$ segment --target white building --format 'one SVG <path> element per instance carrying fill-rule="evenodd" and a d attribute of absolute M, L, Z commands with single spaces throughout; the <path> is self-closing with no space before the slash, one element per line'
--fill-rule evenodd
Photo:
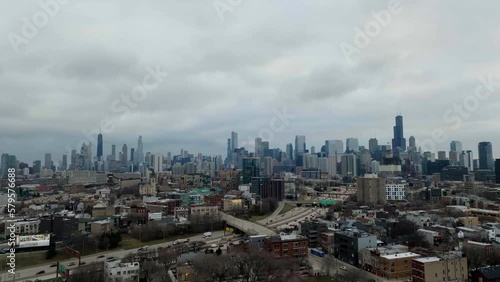
<path fill-rule="evenodd" d="M 140 270 L 139 262 L 121 263 L 121 260 L 114 260 L 116 261 L 106 262 L 105 265 L 105 271 L 104 271 L 106 278 L 106 282 L 122 282 L 135 281 L 139 281 L 139 268 Z"/>
<path fill-rule="evenodd" d="M 390 183 L 386 184 L 386 199 L 389 201 L 401 201 L 406 199 L 405 196 L 405 189 L 406 185 L 403 183 L 398 184 L 394 183 Z"/>
<path fill-rule="evenodd" d="M 18 220 L 9 220 L 5 221 L 5 225 L 4 234 L 6 236 L 10 235 L 10 229 L 7 229 L 12 225 L 16 226 L 15 227 L 15 234 L 18 235 L 36 234 L 39 233 L 40 220 L 36 219 L 20 219 Z"/>

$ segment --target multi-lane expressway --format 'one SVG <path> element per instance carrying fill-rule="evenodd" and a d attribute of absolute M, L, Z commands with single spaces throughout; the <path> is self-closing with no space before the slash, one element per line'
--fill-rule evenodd
<path fill-rule="evenodd" d="M 44 280 L 51 279 L 56 277 L 56 268 L 49 266 L 54 263 L 47 263 L 49 264 L 40 265 L 29 268 L 19 269 L 16 270 L 16 277 L 14 278 L 12 274 L 5 273 L 1 275 L 4 281 L 13 281 L 36 280 L 34 279 Z M 81 258 L 82 262 L 88 263 L 101 261 L 105 261 L 107 257 L 121 258 L 125 257 L 127 254 L 135 252 L 140 248 L 133 249 L 125 250 L 124 249 L 102 253 L 86 256 Z M 205 241 L 209 245 L 218 242 L 224 235 L 223 231 L 217 231 L 212 233 L 212 237 L 208 240 L 204 239 L 202 234 L 190 237 L 190 241 Z M 71 262 L 75 262 L 75 266 L 69 267 L 67 269 L 73 269 L 78 267 L 78 259 L 75 258 L 59 262 L 66 265 L 67 265 Z M 172 242 L 165 242 L 148 246 L 151 248 L 158 248 Z M 44 270 L 46 273 L 37 275 L 37 273 Z M 106 256 L 102 258 L 97 258 L 102 255 Z"/>

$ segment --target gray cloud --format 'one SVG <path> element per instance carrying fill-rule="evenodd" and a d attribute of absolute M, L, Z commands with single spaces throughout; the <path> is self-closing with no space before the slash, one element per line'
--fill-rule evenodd
<path fill-rule="evenodd" d="M 373 134 L 383 143 L 390 141 L 395 114 L 400 108 L 405 117 L 405 134 L 428 139 L 433 128 L 449 126 L 441 114 L 474 93 L 478 75 L 492 75 L 500 81 L 497 53 L 500 44 L 498 10 L 500 4 L 495 1 L 484 1 L 477 5 L 464 1 L 443 1 L 428 3 L 402 1 L 404 9 L 348 64 L 338 45 L 343 42 L 352 44 L 356 28 L 364 29 L 366 23 L 373 19 L 372 13 L 387 8 L 387 1 L 367 2 L 317 0 L 313 1 L 245 1 L 227 13 L 224 21 L 220 20 L 211 2 L 175 1 L 152 1 L 147 4 L 116 0 L 107 2 L 97 1 L 69 2 L 16 54 L 6 37 L 11 31 L 21 35 L 23 17 L 30 19 L 40 8 L 37 4 L 15 3 L 1 4 L 0 31 L 2 36 L 0 59 L 0 152 L 15 154 L 24 162 L 42 158 L 45 152 L 52 152 L 56 160 L 64 153 L 66 146 L 75 147 L 84 137 L 82 130 L 97 132 L 101 119 L 110 119 L 115 125 L 115 131 L 105 134 L 105 154 L 109 153 L 111 144 L 136 146 L 138 134 L 143 134 L 146 151 L 167 153 L 186 149 L 194 153 L 225 154 L 226 140 L 232 131 L 240 132 L 240 140 L 251 140 L 269 125 L 274 109 L 285 108 L 296 117 L 283 131 L 275 134 L 270 146 L 283 147 L 292 141 L 295 134 L 307 134 L 307 145 L 320 148 L 325 139 L 344 139 L 355 135 L 364 145 Z M 496 156 L 500 158 L 500 141 L 498 135 L 500 96 L 495 94 L 480 104 L 458 131 L 447 131 L 450 139 L 462 140 L 466 148 L 475 150 L 479 141 L 492 141 Z M 128 114 L 113 112 L 112 103 L 142 83 L 148 67 L 158 65 L 169 73 L 168 77 Z M 448 146 L 446 142 L 437 148 L 445 151 Z"/>

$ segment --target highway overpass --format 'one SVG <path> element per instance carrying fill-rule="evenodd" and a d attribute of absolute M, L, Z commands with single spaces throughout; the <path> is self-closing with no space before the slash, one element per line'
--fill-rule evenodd
<path fill-rule="evenodd" d="M 249 235 L 265 235 L 270 236 L 278 234 L 272 230 L 258 224 L 241 219 L 235 217 L 222 212 L 220 212 L 221 218 L 227 222 L 225 223 L 244 232 Z"/>

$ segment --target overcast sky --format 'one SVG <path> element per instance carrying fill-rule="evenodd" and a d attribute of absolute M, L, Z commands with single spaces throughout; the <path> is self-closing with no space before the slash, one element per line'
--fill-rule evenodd
<path fill-rule="evenodd" d="M 459 140 L 477 156 L 477 142 L 492 141 L 495 158 L 500 156 L 500 84 L 491 95 L 485 87 L 478 86 L 483 99 L 473 98 L 481 77 L 500 82 L 500 22 L 498 1 L 402 1 L 389 7 L 387 1 L 273 0 L 230 0 L 86 1 L 66 0 L 67 4 L 49 5 L 49 16 L 37 1 L 5 1 L 0 3 L 0 30 L 3 36 L 0 42 L 0 153 L 16 154 L 20 161 L 32 162 L 50 152 L 57 163 L 68 148 L 75 149 L 87 137 L 82 131 L 97 132 L 103 119 L 107 122 L 104 138 L 104 155 L 110 154 L 111 145 L 137 147 L 137 137 L 142 134 L 145 152 L 178 153 L 182 148 L 192 153 L 225 154 L 227 140 L 232 130 L 239 133 L 240 144 L 263 133 L 266 140 L 270 128 L 274 132 L 269 146 L 284 148 L 286 143 L 293 143 L 295 134 L 306 135 L 308 147 L 315 146 L 318 151 L 326 139 L 359 138 L 361 145 L 366 145 L 369 138 L 376 135 L 381 145 L 391 141 L 395 115 L 400 110 L 404 117 L 406 138 L 413 134 L 419 141 L 430 138 L 432 130 L 441 128 L 445 138 L 437 137 L 436 150 L 449 150 L 450 140 Z M 156 83 L 147 74 L 158 67 L 162 73 L 157 87 L 148 87 L 144 100 L 127 105 L 119 100 L 129 97 L 147 81 L 148 85 Z M 292 117 L 283 129 L 281 122 L 269 125 L 284 108 Z M 359 29 L 363 30 L 371 28 L 364 45 L 354 41 Z M 462 116 L 451 111 L 465 101 L 471 103 Z M 24 18 L 36 27 L 34 32 Z"/>

